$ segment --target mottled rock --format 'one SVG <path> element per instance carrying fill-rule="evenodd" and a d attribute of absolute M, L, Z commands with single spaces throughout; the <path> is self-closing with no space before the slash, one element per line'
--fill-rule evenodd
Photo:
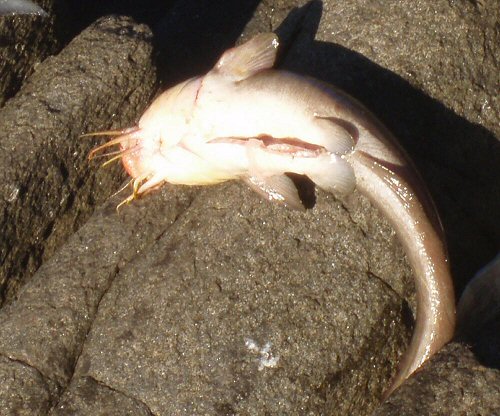
<path fill-rule="evenodd" d="M 22 288 L 18 300 L 0 309 L 0 357 L 6 357 L 0 363 L 0 372 L 12 374 L 12 367 L 22 364 L 23 373 L 20 369 L 8 382 L 0 384 L 0 414 L 10 414 L 28 403 L 35 402 L 41 408 L 52 407 L 72 377 L 74 367 L 102 298 L 120 269 L 161 235 L 190 204 L 192 189 L 170 191 L 155 207 L 151 205 L 160 195 L 151 198 L 147 211 L 138 204 L 135 210 L 117 214 L 115 207 L 121 198 L 116 197 L 95 213 L 90 221 L 75 234 L 54 257 L 43 264 L 31 281 Z M 15 388 L 19 388 L 22 399 L 17 402 L 10 399 Z M 39 392 L 43 387 L 44 395 Z"/>
<path fill-rule="evenodd" d="M 130 125 L 155 92 L 155 70 L 152 61 L 151 32 L 144 26 L 138 25 L 126 18 L 113 17 L 100 20 L 74 39 L 60 54 L 43 61 L 18 94 L 0 110 L 0 175 L 2 179 L 0 186 L 0 221 L 2 232 L 0 239 L 0 296 L 11 299 L 21 283 L 36 270 L 44 258 L 48 258 L 60 244 L 80 226 L 97 201 L 103 201 L 123 178 L 120 168 L 100 170 L 87 162 L 87 153 L 93 146 L 94 140 L 78 138 L 84 132 L 107 129 L 112 122 L 115 127 Z"/>
<path fill-rule="evenodd" d="M 137 400 L 101 384 L 90 378 L 78 379 L 75 386 L 70 389 L 70 393 L 65 395 L 51 414 L 59 416 L 73 416 L 76 414 L 99 416 L 154 416 L 145 405 Z"/>
<path fill-rule="evenodd" d="M 33 72 L 34 68 L 48 56 L 56 52 L 60 44 L 59 40 L 56 34 L 55 17 L 52 13 L 45 16 L 33 15 L 16 15 L 0 16 L 0 107 L 18 91 L 23 81 Z M 47 10 L 52 10 L 53 0 L 43 0 L 38 3 Z"/>
<path fill-rule="evenodd" d="M 302 414 L 370 415 L 375 409 L 411 333 L 411 321 L 404 318 L 413 305 L 412 275 L 393 231 L 365 199 L 356 193 L 340 201 L 320 192 L 314 209 L 299 214 L 261 201 L 241 184 L 226 184 L 202 190 L 169 186 L 115 213 L 112 200 L 78 232 L 59 254 L 49 260 L 19 294 L 19 299 L 0 312 L 0 354 L 36 370 L 57 387 L 44 394 L 51 403 L 66 388 L 51 414 L 176 414 Z M 450 241 L 451 259 L 459 290 L 498 246 L 499 176 L 498 114 L 487 105 L 496 101 L 498 66 L 492 53 L 498 34 L 494 28 L 499 14 L 494 2 L 396 2 L 353 1 L 301 3 L 262 1 L 242 36 L 278 28 L 284 44 L 280 59 L 281 66 L 336 84 L 367 105 L 393 131 L 416 162 L 437 203 Z M 498 395 L 498 372 L 479 364 L 465 347 L 454 343 L 443 350 L 379 409 L 377 414 L 495 414 Z M 193 2 L 178 2 L 177 14 L 165 19 L 171 26 L 170 51 L 181 67 L 168 69 L 170 80 L 212 63 L 217 57 L 209 34 L 200 37 L 200 45 L 208 45 L 203 59 L 194 56 L 192 68 L 187 57 L 197 37 L 192 32 L 182 44 L 183 33 L 203 21 L 205 7 L 189 9 Z M 168 66 L 168 47 L 161 61 Z"/>
<path fill-rule="evenodd" d="M 0 380 L 2 381 L 0 389 L 0 411 L 3 416 L 24 416 L 46 414 L 52 405 L 56 403 L 60 393 L 57 385 L 44 378 L 37 369 L 20 361 L 0 356 Z"/>
<path fill-rule="evenodd" d="M 374 416 L 395 416 L 448 415 L 452 416 L 467 415 L 476 415 L 493 416 L 500 415 L 500 370 L 484 367 L 474 356 L 466 346 L 456 343 L 452 343 L 431 359 L 427 365 L 398 390 L 375 412 Z"/>
<path fill-rule="evenodd" d="M 289 414 L 301 409 L 304 414 L 323 412 L 327 409 L 348 409 L 357 414 L 372 406 L 390 374 L 389 357 L 395 358 L 402 343 L 401 300 L 373 270 L 372 262 L 388 249 L 398 254 L 384 264 L 382 272 L 395 275 L 410 271 L 401 265 L 404 256 L 388 226 L 360 228 L 340 203 L 322 194 L 314 210 L 304 213 L 292 212 L 262 202 L 242 185 L 230 184 L 204 190 L 178 219 L 155 243 L 120 270 L 101 302 L 73 378 L 88 377 L 146 403 L 154 414 Z M 354 394 L 355 404 L 338 404 L 342 397 Z M 373 213 L 370 224 L 384 223 Z M 372 241 L 369 245 L 362 243 L 365 235 Z M 134 212 L 136 206 L 125 208 Z"/>

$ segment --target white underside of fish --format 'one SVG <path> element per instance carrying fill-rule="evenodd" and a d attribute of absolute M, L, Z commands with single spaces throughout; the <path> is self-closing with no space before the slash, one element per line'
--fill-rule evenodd
<path fill-rule="evenodd" d="M 278 44 L 276 35 L 270 33 L 259 35 L 243 45 L 227 51 L 207 75 L 188 80 L 167 90 L 155 100 L 141 118 L 137 127 L 120 132 L 118 137 L 94 150 L 92 154 L 110 145 L 120 144 L 121 152 L 118 156 L 133 179 L 134 192 L 127 202 L 164 184 L 206 185 L 233 179 L 243 180 L 266 199 L 301 208 L 301 201 L 294 185 L 286 174 L 293 173 L 308 176 L 318 187 L 335 194 L 347 194 L 356 187 L 376 205 L 393 225 L 404 247 L 415 274 L 417 293 L 417 316 L 414 334 L 410 346 L 401 363 L 400 370 L 387 391 L 391 392 L 453 336 L 455 316 L 453 289 L 441 226 L 433 204 L 420 177 L 411 162 L 388 131 L 359 103 L 341 91 L 319 81 L 284 71 L 272 70 Z"/>

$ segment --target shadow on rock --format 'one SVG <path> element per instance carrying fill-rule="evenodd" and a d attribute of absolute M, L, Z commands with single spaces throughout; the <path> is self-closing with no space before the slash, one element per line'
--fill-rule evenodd
<path fill-rule="evenodd" d="M 307 5 L 307 16 L 299 21 L 295 18 L 285 21 L 276 31 L 287 43 L 285 55 L 281 57 L 282 68 L 319 79 L 342 89 L 361 102 L 377 116 L 394 134 L 415 163 L 429 189 L 436 204 L 445 228 L 457 293 L 461 293 L 466 283 L 482 265 L 496 253 L 500 239 L 500 227 L 497 219 L 500 208 L 500 143 L 493 132 L 458 115 L 452 110 L 415 87 L 397 74 L 378 65 L 359 53 L 336 44 L 314 40 L 322 13 L 322 2 L 313 1 Z"/>

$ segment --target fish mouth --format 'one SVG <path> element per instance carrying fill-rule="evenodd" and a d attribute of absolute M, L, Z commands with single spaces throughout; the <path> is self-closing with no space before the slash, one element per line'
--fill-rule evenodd
<path fill-rule="evenodd" d="M 143 174 L 147 157 L 144 150 L 141 145 L 141 138 L 132 136 L 125 138 L 124 137 L 124 141 L 120 143 L 120 155 L 122 164 L 126 172 L 133 178 L 137 178 Z"/>
<path fill-rule="evenodd" d="M 99 158 L 110 157 L 103 165 L 107 165 L 116 160 L 121 159 L 123 165 L 128 174 L 134 178 L 143 174 L 145 161 L 147 155 L 143 148 L 142 130 L 138 127 L 132 127 L 127 129 L 112 131 L 104 131 L 86 134 L 82 136 L 116 136 L 105 143 L 92 149 L 88 156 L 89 160 Z M 119 150 L 101 153 L 102 150 L 106 150 L 114 145 L 119 145 Z"/>

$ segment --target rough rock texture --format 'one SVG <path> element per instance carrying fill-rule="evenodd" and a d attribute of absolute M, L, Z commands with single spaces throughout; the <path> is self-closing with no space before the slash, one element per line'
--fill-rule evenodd
<path fill-rule="evenodd" d="M 0 107 L 19 90 L 22 82 L 32 73 L 34 68 L 48 56 L 56 51 L 59 46 L 59 41 L 56 35 L 55 26 L 55 16 L 51 14 L 47 16 L 26 15 L 8 16 L 0 16 Z M 36 2 L 48 11 L 52 8 L 52 0 Z"/>
<path fill-rule="evenodd" d="M 464 345 L 453 343 L 448 345 L 432 359 L 428 365 L 401 387 L 397 394 L 390 398 L 375 412 L 373 416 L 397 416 L 401 415 L 410 416 L 433 415 L 500 415 L 500 370 L 487 368 L 480 364 L 471 352 Z M 415 397 L 419 398 L 418 402 Z"/>
<path fill-rule="evenodd" d="M 344 412 L 353 411 L 357 414 L 370 406 L 374 396 L 378 396 L 390 372 L 386 370 L 388 357 L 395 357 L 401 344 L 401 300 L 382 280 L 370 272 L 372 263 L 384 253 L 388 240 L 398 256 L 384 263 L 384 273 L 399 274 L 403 256 L 390 229 L 367 226 L 365 232 L 372 242 L 367 246 L 361 244 L 363 232 L 340 203 L 323 195 L 314 210 L 306 213 L 288 212 L 261 202 L 241 184 L 229 184 L 199 193 L 188 208 L 159 238 L 118 273 L 99 304 L 99 308 L 72 379 L 89 378 L 146 404 L 153 414 L 289 414 L 301 409 L 314 414 L 339 407 L 339 399 L 352 392 L 355 385 L 364 386 L 355 393 L 354 403 L 340 405 Z M 135 216 L 137 209 L 158 211 L 172 202 L 159 198 L 123 209 Z M 72 397 L 81 397 L 81 386 L 77 383 L 67 390 L 63 402 L 73 407 Z M 261 351 L 270 342 L 270 357 Z M 368 222 L 377 224 L 380 220 L 375 214 Z M 246 343 L 255 341 L 255 349 Z"/>
<path fill-rule="evenodd" d="M 2 414 L 9 415 L 25 415 L 46 414 L 50 408 L 50 404 L 57 400 L 57 396 L 52 393 L 57 391 L 57 386 L 44 378 L 36 368 L 28 366 L 21 362 L 1 356 L 0 359 L 0 379 L 2 383 L 0 395 L 0 401 Z"/>
<path fill-rule="evenodd" d="M 57 414 L 61 415 L 74 416 L 75 414 L 88 415 L 127 416 L 152 416 L 152 414 L 146 406 L 135 399 L 127 396 L 120 392 L 115 391 L 106 386 L 101 384 L 90 378 L 84 378 L 71 385 L 74 392 L 71 396 L 70 402 L 66 402 L 66 397 L 62 398 L 58 406 L 58 410 Z"/>
<path fill-rule="evenodd" d="M 157 210 L 150 209 L 145 213 L 145 208 L 135 210 L 132 214 L 125 212 L 118 216 L 115 208 L 121 197 L 117 197 L 99 210 L 85 226 L 66 243 L 59 253 L 41 267 L 33 278 L 21 291 L 18 301 L 5 306 L 0 312 L 0 356 L 4 358 L 0 364 L 1 372 L 8 374 L 13 383 L 2 383 L 0 390 L 0 414 L 34 414 L 36 409 L 46 409 L 55 404 L 71 378 L 74 367 L 101 300 L 121 266 L 147 247 L 161 234 L 190 203 L 189 194 L 178 196 L 174 190 L 164 205 L 159 205 Z M 17 388 L 23 395 L 22 401 L 11 392 Z M 88 392 L 88 383 L 80 384 Z M 29 409 L 22 413 L 22 407 Z"/>
<path fill-rule="evenodd" d="M 500 226 L 497 220 L 500 209 L 500 125 L 498 88 L 500 75 L 497 51 L 500 38 L 496 25 L 500 16 L 497 2 L 481 2 L 482 6 L 474 7 L 467 1 L 453 2 L 369 2 L 359 1 L 338 3 L 333 1 L 323 3 L 323 9 L 313 4 L 283 64 L 287 68 L 319 78 L 339 86 L 360 100 L 390 128 L 416 163 L 428 186 L 440 212 L 447 233 L 453 273 L 459 293 L 476 271 L 496 254 L 500 245 Z M 316 13 L 317 19 L 309 18 Z"/>
<path fill-rule="evenodd" d="M 355 193 L 341 201 L 319 192 L 315 208 L 301 214 L 262 202 L 239 183 L 200 189 L 168 186 L 116 213 L 114 207 L 121 197 L 110 200 L 34 276 L 19 292 L 18 299 L 0 310 L 0 373 L 10 380 L 0 386 L 0 414 L 41 414 L 50 408 L 49 415 L 149 414 L 156 415 L 230 414 L 369 415 L 378 407 L 380 394 L 395 370 L 398 352 L 404 350 L 412 325 L 405 318 L 413 296 L 411 273 L 392 230 L 364 198 Z M 341 86 L 372 109 L 397 135 L 418 165 L 438 205 L 450 240 L 451 260 L 459 288 L 497 250 L 499 239 L 499 131 L 496 87 L 500 71 L 493 52 L 499 38 L 494 26 L 499 14 L 494 2 L 393 2 L 353 1 L 315 3 L 295 10 L 290 1 L 262 1 L 242 36 L 277 28 L 284 42 L 280 65 Z M 499 412 L 498 371 L 481 366 L 462 345 L 451 344 L 377 410 L 377 415 L 394 414 L 491 415 Z M 184 63 L 174 77 L 191 74 L 185 58 L 197 35 L 188 22 L 204 22 L 210 8 L 197 7 L 197 2 L 180 1 L 166 20 L 166 53 L 187 49 L 171 62 Z M 216 49 L 208 46 L 203 63 L 195 59 L 196 68 L 214 62 Z M 198 34 L 202 46 L 211 35 Z M 191 33 L 182 44 L 183 31 Z"/>
<path fill-rule="evenodd" d="M 41 64 L 17 96 L 9 101 L 0 112 L 0 178 L 0 205 L 2 234 L 0 238 L 0 296 L 10 299 L 23 279 L 31 275 L 45 258 L 80 225 L 95 203 L 103 200 L 122 177 L 118 166 L 106 171 L 97 169 L 95 164 L 89 165 L 86 155 L 95 142 L 90 139 L 82 139 L 78 136 L 85 132 L 107 129 L 112 122 L 116 126 L 131 125 L 155 91 L 155 72 L 152 59 L 151 32 L 144 26 L 137 25 L 128 19 L 114 17 L 101 20 L 76 37 L 64 51 Z"/>

